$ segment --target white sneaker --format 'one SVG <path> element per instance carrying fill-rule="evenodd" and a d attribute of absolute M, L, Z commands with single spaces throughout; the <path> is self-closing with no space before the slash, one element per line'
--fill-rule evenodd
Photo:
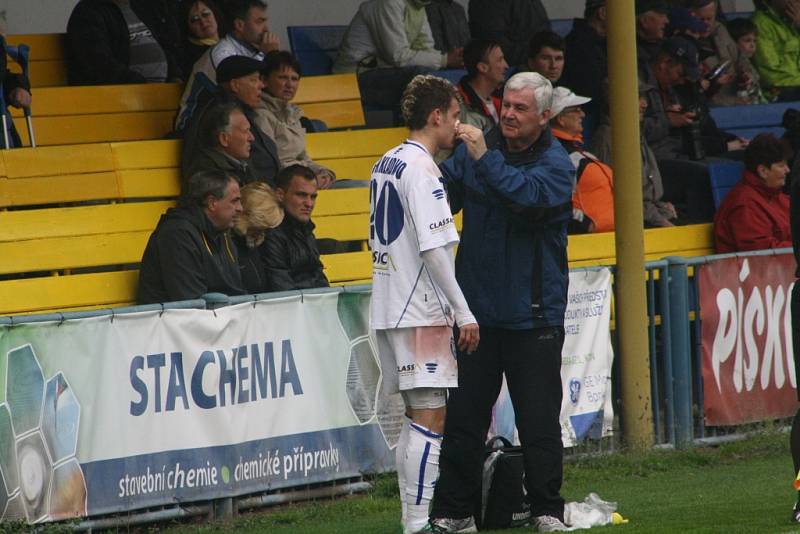
<path fill-rule="evenodd" d="M 466 533 L 478 532 L 473 517 L 459 519 L 447 518 L 439 518 L 431 519 L 426 527 L 419 532 L 423 533 L 448 534 Z"/>
<path fill-rule="evenodd" d="M 532 524 L 537 532 L 547 532 L 568 531 L 567 526 L 560 520 L 554 516 L 546 515 L 541 515 L 533 518 Z"/>

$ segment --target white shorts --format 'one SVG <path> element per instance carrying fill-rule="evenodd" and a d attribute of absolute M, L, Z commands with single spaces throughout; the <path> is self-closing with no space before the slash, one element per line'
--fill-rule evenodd
<path fill-rule="evenodd" d="M 382 392 L 388 395 L 416 388 L 457 388 L 458 380 L 455 346 L 452 327 L 448 326 L 425 326 L 382 330 L 375 330 L 382 373 Z"/>

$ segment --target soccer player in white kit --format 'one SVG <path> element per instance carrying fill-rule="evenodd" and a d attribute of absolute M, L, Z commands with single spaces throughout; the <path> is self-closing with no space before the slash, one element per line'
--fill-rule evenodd
<path fill-rule="evenodd" d="M 453 148 L 458 127 L 459 105 L 457 91 L 447 80 L 428 75 L 419 75 L 410 82 L 401 99 L 401 111 L 410 131 L 408 140 L 387 152 L 373 167 L 370 185 L 370 245 L 373 261 L 371 327 L 375 330 L 383 375 L 382 386 L 384 393 L 402 393 L 408 419 L 404 424 L 396 449 L 396 457 L 404 534 L 424 532 L 428 521 L 428 509 L 439 470 L 438 463 L 445 417 L 446 388 L 457 387 L 457 371 L 453 325 L 458 326 L 458 347 L 467 352 L 476 350 L 479 339 L 479 328 L 456 281 L 453 250 L 459 239 L 438 168 L 432 157 L 438 150 Z"/>

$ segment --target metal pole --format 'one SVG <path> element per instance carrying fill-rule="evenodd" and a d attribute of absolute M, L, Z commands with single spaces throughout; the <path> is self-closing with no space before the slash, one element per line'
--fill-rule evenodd
<path fill-rule="evenodd" d="M 610 106 L 614 175 L 617 268 L 616 275 L 619 343 L 622 378 L 624 437 L 629 446 L 636 448 L 647 448 L 653 445 L 652 405 L 648 353 L 648 334 L 645 276 L 641 162 L 640 158 L 638 108 L 638 88 L 636 55 L 634 0 L 615 0 L 606 3 L 608 16 L 608 45 L 610 92 Z"/>
<path fill-rule="evenodd" d="M 670 300 L 669 298 L 670 333 L 672 340 L 672 356 L 673 380 L 672 386 L 675 410 L 675 444 L 677 448 L 685 448 L 691 446 L 693 437 L 692 400 L 692 376 L 688 295 L 689 291 L 688 274 L 688 266 L 685 258 L 677 257 L 666 258 L 669 263 L 668 273 Z"/>

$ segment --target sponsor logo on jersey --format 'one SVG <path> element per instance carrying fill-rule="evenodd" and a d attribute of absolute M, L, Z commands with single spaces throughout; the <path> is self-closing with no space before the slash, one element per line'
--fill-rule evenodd
<path fill-rule="evenodd" d="M 442 200 L 441 199 L 445 198 L 445 191 L 442 189 L 437 189 L 431 192 L 436 199 Z"/>
<path fill-rule="evenodd" d="M 438 363 L 433 362 L 429 362 L 425 364 L 426 369 L 429 374 L 433 374 L 435 373 L 437 368 L 438 368 Z"/>
<path fill-rule="evenodd" d="M 412 364 L 402 365 L 404 366 L 398 366 L 397 369 L 398 373 L 412 373 L 414 372 L 416 367 L 414 363 L 410 363 Z"/>
<path fill-rule="evenodd" d="M 450 225 L 454 224 L 454 220 L 451 216 L 444 219 L 430 224 L 429 228 L 433 233 L 437 233 L 446 230 Z"/>
<path fill-rule="evenodd" d="M 391 255 L 387 252 L 373 251 L 372 254 L 373 265 L 373 269 L 388 271 L 388 270 L 397 271 L 396 266 L 392 259 Z"/>

